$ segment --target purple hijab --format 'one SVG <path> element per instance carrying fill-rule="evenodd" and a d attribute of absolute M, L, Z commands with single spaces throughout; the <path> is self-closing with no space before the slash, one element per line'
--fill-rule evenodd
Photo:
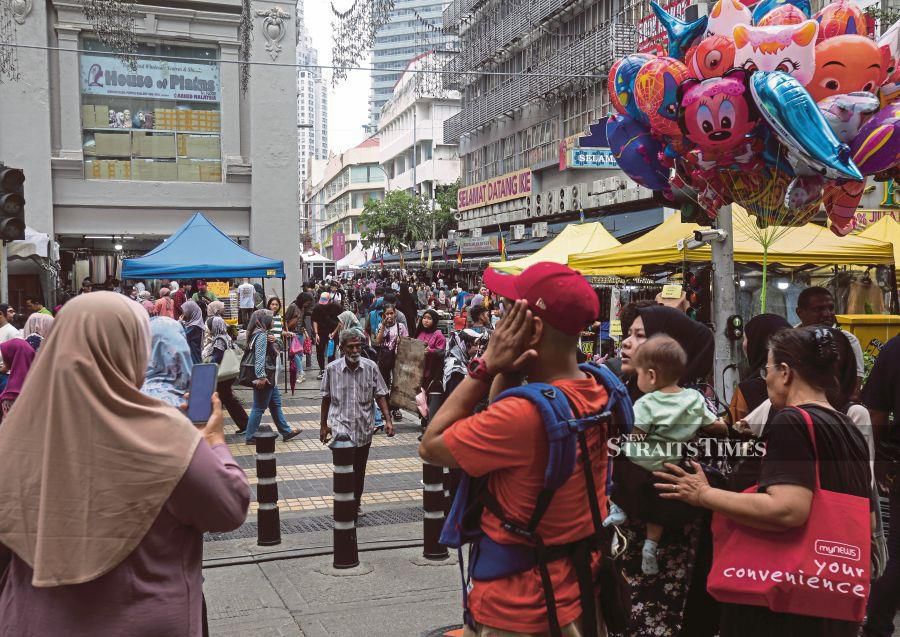
<path fill-rule="evenodd" d="M 0 344 L 0 356 L 8 370 L 9 378 L 5 389 L 0 396 L 0 400 L 14 400 L 20 393 L 35 356 L 35 352 L 26 340 L 15 338 Z"/>

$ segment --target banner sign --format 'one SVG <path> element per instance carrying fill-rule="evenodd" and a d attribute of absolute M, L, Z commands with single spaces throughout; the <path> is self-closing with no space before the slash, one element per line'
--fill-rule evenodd
<path fill-rule="evenodd" d="M 347 253 L 345 236 L 343 232 L 335 232 L 332 236 L 332 259 L 336 261 L 342 259 Z"/>
<path fill-rule="evenodd" d="M 496 235 L 491 236 L 459 238 L 455 239 L 461 248 L 463 253 L 482 252 L 499 251 L 499 241 Z"/>
<path fill-rule="evenodd" d="M 461 211 L 507 201 L 513 199 L 525 197 L 532 193 L 532 173 L 530 169 L 506 174 L 484 182 L 460 188 L 458 192 L 457 210 Z"/>
<path fill-rule="evenodd" d="M 900 222 L 900 209 L 869 210 L 857 209 L 854 215 L 857 223 L 857 228 L 863 228 L 876 222 L 885 217 L 891 217 L 896 221 Z"/>
<path fill-rule="evenodd" d="M 615 169 L 619 168 L 613 154 L 609 148 L 577 148 L 568 151 L 567 162 L 567 168 Z"/>
<path fill-rule="evenodd" d="M 80 59 L 80 79 L 82 93 L 87 95 L 114 96 L 152 100 L 156 99 L 186 101 L 220 102 L 220 79 L 218 65 L 196 61 L 138 59 L 136 72 L 114 56 L 101 54 L 81 54 Z"/>
<path fill-rule="evenodd" d="M 230 291 L 230 287 L 228 282 L 218 281 L 207 281 L 207 290 L 211 292 L 219 299 L 228 298 Z"/>

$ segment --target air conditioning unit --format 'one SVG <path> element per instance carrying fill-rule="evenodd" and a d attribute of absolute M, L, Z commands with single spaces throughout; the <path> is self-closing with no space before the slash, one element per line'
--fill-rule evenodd
<path fill-rule="evenodd" d="M 536 222 L 532 224 L 531 230 L 532 238 L 543 238 L 547 237 L 548 231 L 548 222 Z"/>
<path fill-rule="evenodd" d="M 557 198 L 553 190 L 544 191 L 544 216 L 554 214 L 557 210 L 556 204 Z"/>
<path fill-rule="evenodd" d="M 517 224 L 510 227 L 512 239 L 515 240 L 520 240 L 524 239 L 525 235 L 525 224 Z"/>
<path fill-rule="evenodd" d="M 586 197 L 584 201 L 584 210 L 592 210 L 601 207 L 601 203 L 600 203 L 602 195 L 600 194 L 591 194 Z"/>
<path fill-rule="evenodd" d="M 579 183 L 570 187 L 572 210 L 577 211 L 583 210 L 587 193 L 587 183 Z"/>
<path fill-rule="evenodd" d="M 591 191 L 594 195 L 604 193 L 608 189 L 606 188 L 607 180 L 605 179 L 600 179 L 592 182 L 592 186 Z"/>
<path fill-rule="evenodd" d="M 482 232 L 480 227 L 473 227 L 471 231 L 471 237 L 474 238 L 479 238 L 482 236 Z"/>
<path fill-rule="evenodd" d="M 532 204 L 529 210 L 529 217 L 541 217 L 544 213 L 544 206 L 546 205 L 542 193 L 538 192 L 532 196 Z"/>

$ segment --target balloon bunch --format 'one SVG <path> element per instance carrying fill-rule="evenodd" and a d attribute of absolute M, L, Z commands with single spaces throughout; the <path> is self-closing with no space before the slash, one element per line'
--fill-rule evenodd
<path fill-rule="evenodd" d="M 739 0 L 717 0 L 709 15 L 689 23 L 678 19 L 651 1 L 651 7 L 668 35 L 668 56 L 635 53 L 618 60 L 609 71 L 608 89 L 615 113 L 607 120 L 609 144 L 622 170 L 641 185 L 661 193 L 671 201 L 689 196 L 713 219 L 720 207 L 736 201 L 756 214 L 758 224 L 794 225 L 806 222 L 823 204 L 836 234 L 845 235 L 855 228 L 854 214 L 869 175 L 880 181 L 900 175 L 900 21 L 875 40 L 869 18 L 851 0 L 837 0 L 812 16 L 809 0 L 762 0 L 748 7 Z"/>

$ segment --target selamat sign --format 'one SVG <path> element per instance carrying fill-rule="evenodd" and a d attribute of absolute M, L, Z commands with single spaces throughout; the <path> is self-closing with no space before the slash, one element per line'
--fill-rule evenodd
<path fill-rule="evenodd" d="M 478 207 L 489 205 L 527 196 L 532 193 L 532 173 L 530 169 L 506 174 L 484 182 L 461 188 L 458 193 L 457 210 L 462 211 Z"/>

